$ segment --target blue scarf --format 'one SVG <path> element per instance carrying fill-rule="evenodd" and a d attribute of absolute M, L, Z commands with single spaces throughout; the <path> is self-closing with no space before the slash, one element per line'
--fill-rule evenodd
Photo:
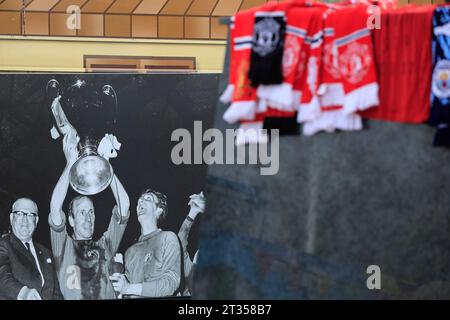
<path fill-rule="evenodd" d="M 433 17 L 433 39 L 432 43 L 433 61 L 433 68 L 431 98 L 431 107 L 429 123 L 437 128 L 433 143 L 434 146 L 445 146 L 450 147 L 450 7 L 439 7 L 435 9 Z M 449 31 L 444 33 L 447 26 Z"/>

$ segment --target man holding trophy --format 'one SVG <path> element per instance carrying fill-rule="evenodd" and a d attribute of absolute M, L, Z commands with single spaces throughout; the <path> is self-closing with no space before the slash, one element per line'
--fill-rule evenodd
<path fill-rule="evenodd" d="M 84 299 L 91 300 L 116 298 L 113 287 L 109 279 L 112 267 L 113 259 L 117 251 L 126 227 L 129 216 L 130 201 L 128 195 L 120 181 L 113 172 L 108 160 L 110 155 L 100 152 L 101 144 L 111 146 L 108 150 L 114 151 L 112 145 L 118 141 L 111 135 L 106 135 L 99 145 L 99 139 L 90 132 L 86 136 L 84 128 L 79 136 L 77 131 L 67 119 L 59 102 L 61 97 L 57 96 L 53 101 L 51 110 L 55 118 L 57 135 L 63 135 L 63 149 L 66 160 L 66 165 L 53 191 L 50 206 L 49 222 L 50 226 L 52 248 L 61 290 L 65 299 L 74 300 Z M 93 202 L 88 196 L 101 192 L 110 186 L 116 202 L 108 228 L 100 239 L 94 240 L 95 211 Z M 73 234 L 69 235 L 66 228 L 66 215 L 62 208 L 70 185 L 80 194 L 71 200 L 67 209 L 69 223 L 73 230 Z M 102 100 L 96 95 L 93 99 L 89 97 L 83 100 L 77 101 L 78 105 L 72 104 L 72 108 L 81 107 L 99 109 L 97 103 Z M 83 81 L 78 81 L 71 87 L 79 89 L 86 85 Z M 110 86 L 104 86 L 103 94 L 115 93 Z"/>

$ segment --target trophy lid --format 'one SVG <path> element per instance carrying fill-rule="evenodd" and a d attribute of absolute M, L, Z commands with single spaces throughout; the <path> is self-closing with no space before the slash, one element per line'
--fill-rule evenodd
<path fill-rule="evenodd" d="M 107 133 L 111 133 L 115 131 L 115 126 L 117 122 L 118 110 L 117 97 L 116 93 L 111 85 L 98 85 L 90 81 L 80 78 L 76 78 L 62 94 L 61 105 L 65 112 L 69 121 L 77 131 L 80 137 L 89 136 L 94 139 L 99 139 Z"/>

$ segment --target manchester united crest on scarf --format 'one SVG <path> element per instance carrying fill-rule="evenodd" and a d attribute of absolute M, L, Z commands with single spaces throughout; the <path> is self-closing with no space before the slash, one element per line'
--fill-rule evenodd
<path fill-rule="evenodd" d="M 369 70 L 372 60 L 371 56 L 369 53 L 367 45 L 356 42 L 349 44 L 347 48 L 344 53 L 340 57 L 340 63 L 341 75 L 351 83 L 355 84 L 361 81 L 365 77 Z"/>
<path fill-rule="evenodd" d="M 282 65 L 283 71 L 283 75 L 284 77 L 288 77 L 295 69 L 297 65 L 299 57 L 300 49 L 300 45 L 296 37 L 288 36 L 286 36 Z"/>

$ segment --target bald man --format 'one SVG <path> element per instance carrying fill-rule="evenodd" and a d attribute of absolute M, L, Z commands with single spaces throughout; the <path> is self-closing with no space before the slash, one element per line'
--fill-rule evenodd
<path fill-rule="evenodd" d="M 58 300 L 62 298 L 51 253 L 48 249 L 33 241 L 32 237 L 39 221 L 38 208 L 35 202 L 27 198 L 20 198 L 13 204 L 10 216 L 10 220 L 12 233 L 0 239 L 0 299 L 17 300 Z"/>

